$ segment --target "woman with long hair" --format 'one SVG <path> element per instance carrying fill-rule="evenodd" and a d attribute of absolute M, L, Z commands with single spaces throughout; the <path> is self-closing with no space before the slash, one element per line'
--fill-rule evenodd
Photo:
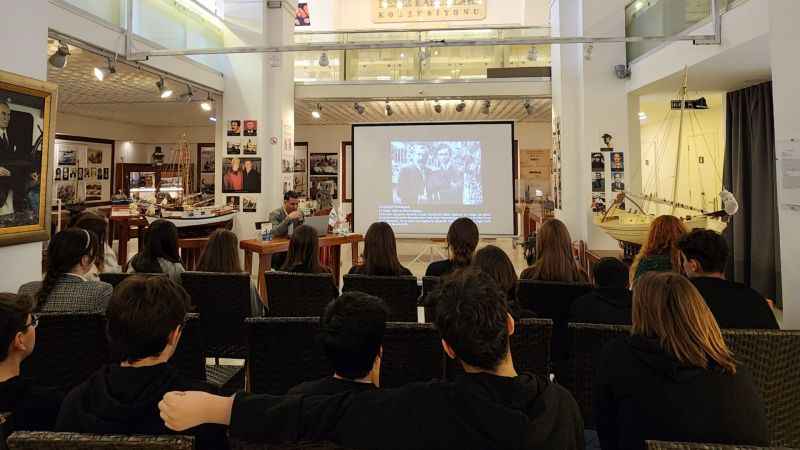
<path fill-rule="evenodd" d="M 747 370 L 737 365 L 713 316 L 699 293 L 689 280 L 678 274 L 667 272 L 652 272 L 643 275 L 633 288 L 632 335 L 611 342 L 602 350 L 594 388 L 594 413 L 602 449 L 645 449 L 645 440 L 722 443 L 760 446 L 769 444 L 764 404 Z"/>
<path fill-rule="evenodd" d="M 319 261 L 319 240 L 315 230 L 311 227 L 306 225 L 295 227 L 290 240 L 286 258 L 281 270 L 288 272 L 305 273 L 331 273 L 330 269 L 321 265 Z"/>
<path fill-rule="evenodd" d="M 378 276 L 413 276 L 410 270 L 400 264 L 397 254 L 396 241 L 393 231 L 390 225 L 384 222 L 374 222 L 367 230 L 364 241 L 363 264 L 357 266 L 353 266 L 349 272 L 351 274 L 360 274 Z"/>
<path fill-rule="evenodd" d="M 221 228 L 214 231 L 210 236 L 207 244 L 202 254 L 198 265 L 197 270 L 202 272 L 225 273 L 243 273 L 239 255 L 239 242 L 236 234 L 226 229 Z M 251 295 L 251 311 L 254 316 L 263 316 L 263 310 L 265 306 L 260 298 L 257 288 L 251 279 L 250 287 Z"/>
<path fill-rule="evenodd" d="M 178 238 L 177 227 L 170 221 L 159 219 L 152 223 L 146 235 L 144 250 L 133 257 L 129 264 L 128 273 L 166 273 L 174 282 L 181 283 L 180 274 L 184 271 L 178 251 Z"/>
<path fill-rule="evenodd" d="M 489 275 L 506 294 L 509 307 L 510 307 L 512 316 L 517 319 L 522 318 L 537 317 L 532 311 L 522 308 L 519 303 L 517 297 L 517 291 L 518 277 L 512 262 L 505 251 L 494 245 L 488 245 L 475 252 L 471 266 Z"/>
<path fill-rule="evenodd" d="M 681 220 L 674 216 L 663 215 L 656 218 L 651 224 L 648 235 L 647 242 L 641 248 L 634 260 L 631 269 L 631 284 L 644 273 L 651 271 L 670 271 L 682 274 L 682 266 L 681 253 L 677 246 L 677 242 L 687 233 L 686 228 Z"/>
<path fill-rule="evenodd" d="M 572 240 L 568 230 L 564 223 L 557 219 L 549 219 L 543 223 L 537 233 L 536 240 L 536 260 L 533 265 L 521 272 L 520 278 L 525 279 L 569 283 L 588 283 L 588 276 L 576 263 L 572 250 Z"/>
<path fill-rule="evenodd" d="M 111 247 L 106 243 L 106 234 L 108 223 L 104 217 L 91 212 L 84 212 L 76 217 L 70 226 L 88 230 L 93 232 L 103 247 L 103 252 L 98 254 L 94 264 L 95 268 L 88 274 L 93 280 L 99 280 L 98 273 L 120 273 L 121 269 L 117 260 L 117 256 Z"/>
<path fill-rule="evenodd" d="M 447 235 L 447 243 L 449 255 L 448 259 L 431 263 L 427 268 L 425 276 L 436 276 L 440 277 L 448 274 L 458 269 L 469 266 L 480 238 L 477 225 L 470 218 L 462 217 L 454 221 L 450 226 Z"/>
<path fill-rule="evenodd" d="M 111 297 L 113 289 L 111 285 L 103 282 L 88 280 L 87 275 L 93 268 L 97 256 L 102 250 L 102 246 L 93 232 L 83 229 L 69 228 L 56 234 L 49 243 L 47 253 L 46 272 L 42 281 L 29 282 L 19 288 L 19 294 L 30 295 L 36 299 L 36 312 L 68 312 L 79 311 L 100 312 L 104 311 Z"/>

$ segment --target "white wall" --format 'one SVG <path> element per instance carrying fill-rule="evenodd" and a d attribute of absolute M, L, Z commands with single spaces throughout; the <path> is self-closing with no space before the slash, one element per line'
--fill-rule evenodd
<path fill-rule="evenodd" d="M 46 80 L 47 31 L 47 23 L 41 19 L 40 12 L 47 9 L 47 0 L 3 0 L 3 12 L 0 16 L 0 41 L 7 45 L 0 45 L 0 69 L 40 80 Z M 28 281 L 40 279 L 41 271 L 42 242 L 36 242 L 14 246 L 0 247 L 0 261 L 5 262 L 0 281 L 0 292 L 16 292 L 19 286 Z"/>
<path fill-rule="evenodd" d="M 552 149 L 552 126 L 550 122 L 519 122 L 515 124 L 515 137 L 518 141 L 518 149 Z"/>

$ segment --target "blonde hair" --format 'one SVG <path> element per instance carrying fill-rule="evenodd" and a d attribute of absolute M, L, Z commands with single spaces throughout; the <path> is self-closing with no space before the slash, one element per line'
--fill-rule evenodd
<path fill-rule="evenodd" d="M 724 372 L 732 374 L 736 373 L 736 363 L 722 336 L 721 330 L 701 295 L 690 281 L 681 275 L 669 272 L 648 272 L 640 277 L 633 290 L 632 333 L 658 339 L 663 349 L 678 359 L 681 363 L 701 368 L 708 369 L 712 362 Z"/>
<path fill-rule="evenodd" d="M 575 261 L 572 251 L 572 241 L 568 230 L 564 223 L 557 219 L 550 219 L 545 221 L 537 233 L 536 246 L 537 261 L 530 267 L 523 271 L 520 278 L 560 282 L 586 282 L 587 278 Z"/>

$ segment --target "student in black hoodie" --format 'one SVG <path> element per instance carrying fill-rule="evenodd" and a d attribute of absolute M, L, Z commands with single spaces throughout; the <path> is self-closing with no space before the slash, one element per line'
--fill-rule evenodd
<path fill-rule="evenodd" d="M 595 421 L 603 450 L 630 449 L 645 449 L 645 440 L 652 440 L 764 446 L 769 444 L 764 404 L 747 370 L 736 363 L 724 340 L 717 324 L 699 293 L 687 279 L 678 274 L 667 272 L 651 272 L 641 276 L 635 284 L 633 296 L 632 335 L 609 343 L 602 352 L 593 390 Z"/>
<path fill-rule="evenodd" d="M 344 392 L 369 390 L 379 387 L 382 346 L 388 312 L 386 307 L 381 299 L 361 292 L 354 291 L 345 293 L 327 305 L 321 319 L 321 329 L 319 337 L 327 357 L 334 369 L 334 375 L 322 379 L 303 383 L 289 390 L 288 394 L 335 394 Z"/>
<path fill-rule="evenodd" d="M 180 339 L 189 301 L 188 293 L 168 278 L 133 276 L 122 282 L 115 290 L 107 310 L 107 336 L 112 354 L 123 362 L 104 366 L 67 395 L 59 413 L 56 430 L 66 432 L 130 435 L 162 435 L 171 433 L 159 418 L 157 404 L 166 392 L 187 389 L 205 389 L 203 384 L 187 382 L 168 362 L 173 355 Z M 196 448 L 214 450 L 227 448 L 224 428 L 205 425 L 185 432 L 196 437 Z"/>
<path fill-rule="evenodd" d="M 574 300 L 571 306 L 569 321 L 576 323 L 589 323 L 627 325 L 631 324 L 632 295 L 629 289 L 629 268 L 617 258 L 603 258 L 594 265 L 593 270 L 595 289 L 591 292 Z"/>
<path fill-rule="evenodd" d="M 255 441 L 331 440 L 349 448 L 424 450 L 451 449 L 584 449 L 583 425 L 576 402 L 566 390 L 539 377 L 515 372 L 509 346 L 509 336 L 514 332 L 514 322 L 509 313 L 504 293 L 489 276 L 479 271 L 470 270 L 452 274 L 435 293 L 437 309 L 436 322 L 446 355 L 460 361 L 467 375 L 454 382 L 435 381 L 411 384 L 395 389 L 380 389 L 331 395 L 279 396 L 241 394 L 231 398 L 219 397 L 197 392 L 168 393 L 158 407 L 168 427 L 179 431 L 201 423 L 229 424 L 231 437 Z"/>
<path fill-rule="evenodd" d="M 0 413 L 12 413 L 9 427 L 6 431 L 20 430 L 31 431 L 47 431 L 53 429 L 64 394 L 56 390 L 33 385 L 31 381 L 20 376 L 20 365 L 35 350 L 37 317 L 32 314 L 34 302 L 31 296 L 0 293 Z"/>

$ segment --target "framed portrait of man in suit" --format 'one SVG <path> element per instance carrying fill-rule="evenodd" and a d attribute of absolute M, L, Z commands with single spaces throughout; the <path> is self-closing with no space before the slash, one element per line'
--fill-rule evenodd
<path fill-rule="evenodd" d="M 0 246 L 47 240 L 50 236 L 50 189 L 53 176 L 51 158 L 55 134 L 55 108 L 57 104 L 57 85 L 4 71 L 0 71 Z"/>

